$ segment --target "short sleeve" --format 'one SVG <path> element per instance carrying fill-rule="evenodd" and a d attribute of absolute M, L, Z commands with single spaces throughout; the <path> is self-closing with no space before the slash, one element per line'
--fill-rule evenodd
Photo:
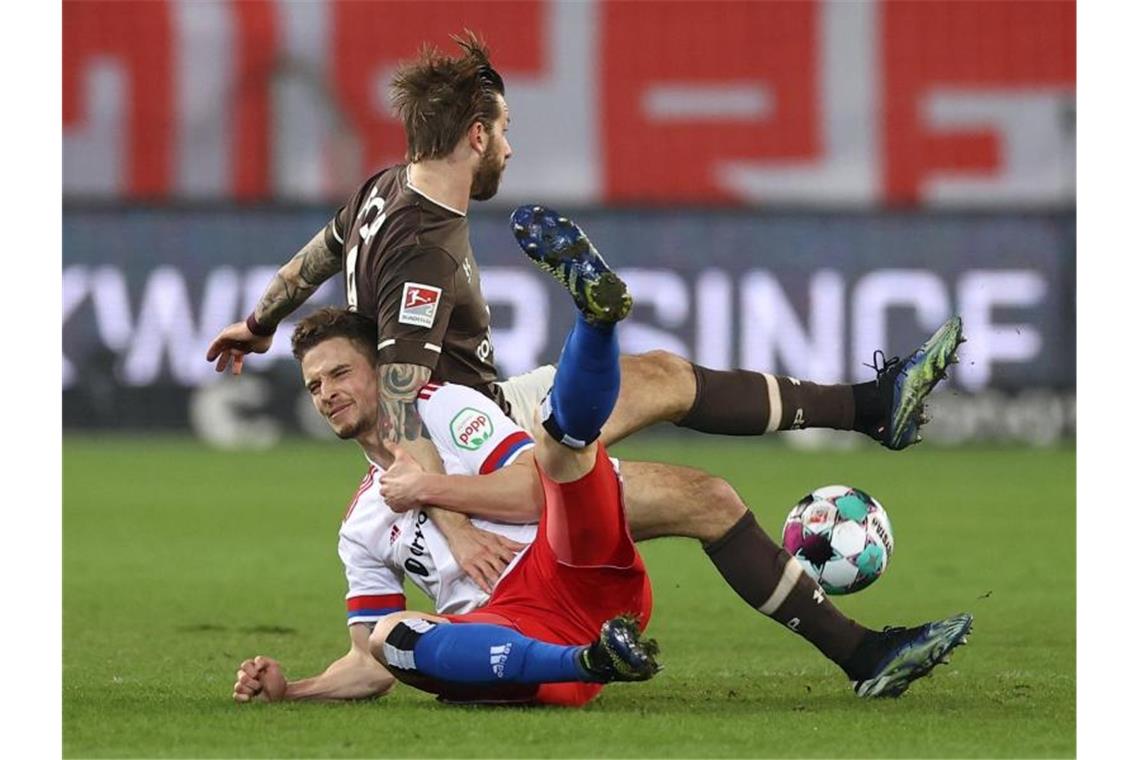
<path fill-rule="evenodd" d="M 348 206 L 342 206 L 326 226 L 324 230 L 324 241 L 327 248 L 337 255 L 343 257 L 344 251 L 344 242 L 349 228 L 347 216 L 348 212 Z"/>
<path fill-rule="evenodd" d="M 420 390 L 417 408 L 433 442 L 442 454 L 448 454 L 460 463 L 467 474 L 488 474 L 512 463 L 520 454 L 534 446 L 533 438 L 513 421 L 491 400 L 472 388 L 452 383 L 437 385 L 429 383 Z"/>
<path fill-rule="evenodd" d="M 455 301 L 457 264 L 451 256 L 440 248 L 406 248 L 385 257 L 376 276 L 376 289 L 378 304 L 379 359 L 381 364 L 408 363 L 436 368 Z"/>
<path fill-rule="evenodd" d="M 367 549 L 349 537 L 342 534 L 339 545 L 339 553 L 345 568 L 348 590 L 346 597 L 347 621 L 349 625 L 360 623 L 373 623 L 388 614 L 405 609 L 406 603 L 401 576 L 391 568 L 377 561 Z"/>

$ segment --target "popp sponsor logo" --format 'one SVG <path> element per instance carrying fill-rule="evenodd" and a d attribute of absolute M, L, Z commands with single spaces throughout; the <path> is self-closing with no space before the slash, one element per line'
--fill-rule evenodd
<path fill-rule="evenodd" d="M 453 440 L 460 447 L 472 451 L 479 450 L 492 436 L 494 431 L 493 424 L 489 416 L 478 410 L 471 408 L 464 408 L 454 416 L 450 424 L 450 429 Z"/>

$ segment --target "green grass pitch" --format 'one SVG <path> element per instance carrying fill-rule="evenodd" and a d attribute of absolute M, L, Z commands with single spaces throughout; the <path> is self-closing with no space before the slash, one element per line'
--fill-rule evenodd
<path fill-rule="evenodd" d="M 648 684 L 618 684 L 582 710 L 455 708 L 403 687 L 379 702 L 235 706 L 229 697 L 238 661 L 259 653 L 279 658 L 292 678 L 313 674 L 346 651 L 342 572 L 335 549 L 339 519 L 365 468 L 351 445 L 295 441 L 263 453 L 223 453 L 182 438 L 64 438 L 64 569 L 63 736 L 65 756 L 407 756 L 820 757 L 1073 756 L 1075 752 L 1075 450 L 880 450 L 810 453 L 755 442 L 698 437 L 644 439 L 616 448 L 617 456 L 680 462 L 721 474 L 735 485 L 771 533 L 777 533 L 790 506 L 813 487 L 839 482 L 864 488 L 886 505 L 898 547 L 886 574 L 871 589 L 837 602 L 846 613 L 873 627 L 923 621 L 967 609 L 977 616 L 971 643 L 897 701 L 857 700 L 839 671 L 802 640 L 748 608 L 724 585 L 696 543 L 672 539 L 641 545 L 654 582 L 656 603 L 650 632 L 660 640 L 665 671 Z"/>

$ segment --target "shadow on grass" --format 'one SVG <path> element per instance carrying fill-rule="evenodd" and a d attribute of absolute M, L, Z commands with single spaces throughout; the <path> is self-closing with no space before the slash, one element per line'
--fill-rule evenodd
<path fill-rule="evenodd" d="M 238 632 L 246 634 L 269 634 L 294 635 L 298 633 L 297 629 L 287 626 L 263 624 L 259 625 L 241 627 L 234 629 Z M 230 630 L 227 626 L 210 623 L 200 623 L 189 625 L 179 626 L 175 630 L 180 633 L 211 633 L 226 632 Z"/>

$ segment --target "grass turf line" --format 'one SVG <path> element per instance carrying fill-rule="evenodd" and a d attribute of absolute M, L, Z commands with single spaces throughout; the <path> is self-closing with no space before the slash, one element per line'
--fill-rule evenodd
<path fill-rule="evenodd" d="M 641 545 L 653 579 L 656 603 L 650 632 L 661 641 L 665 672 L 647 684 L 615 684 L 585 710 L 453 708 L 404 687 L 379 702 L 339 705 L 306 704 L 234 706 L 228 695 L 239 660 L 259 653 L 277 657 L 291 677 L 312 675 L 346 651 L 342 570 L 336 554 L 337 524 L 366 467 L 356 451 L 345 445 L 295 441 L 263 453 L 219 453 L 187 439 L 92 439 L 68 435 L 64 441 L 64 752 L 66 756 L 274 756 L 662 756 L 779 757 L 1072 756 L 1075 752 L 1075 460 L 1074 450 L 917 450 L 896 454 L 870 449 L 822 454 L 715 438 L 649 439 L 617 447 L 617 456 L 673 461 L 710 470 L 732 481 L 769 531 L 776 535 L 789 508 L 812 488 L 835 482 L 861 487 L 883 502 L 892 520 L 898 547 L 885 576 L 867 591 L 837 601 L 843 611 L 870 626 L 910 624 L 968 609 L 978 620 L 969 645 L 898 701 L 857 701 L 840 673 L 807 643 L 745 607 L 721 580 L 695 542 L 669 538 Z"/>

